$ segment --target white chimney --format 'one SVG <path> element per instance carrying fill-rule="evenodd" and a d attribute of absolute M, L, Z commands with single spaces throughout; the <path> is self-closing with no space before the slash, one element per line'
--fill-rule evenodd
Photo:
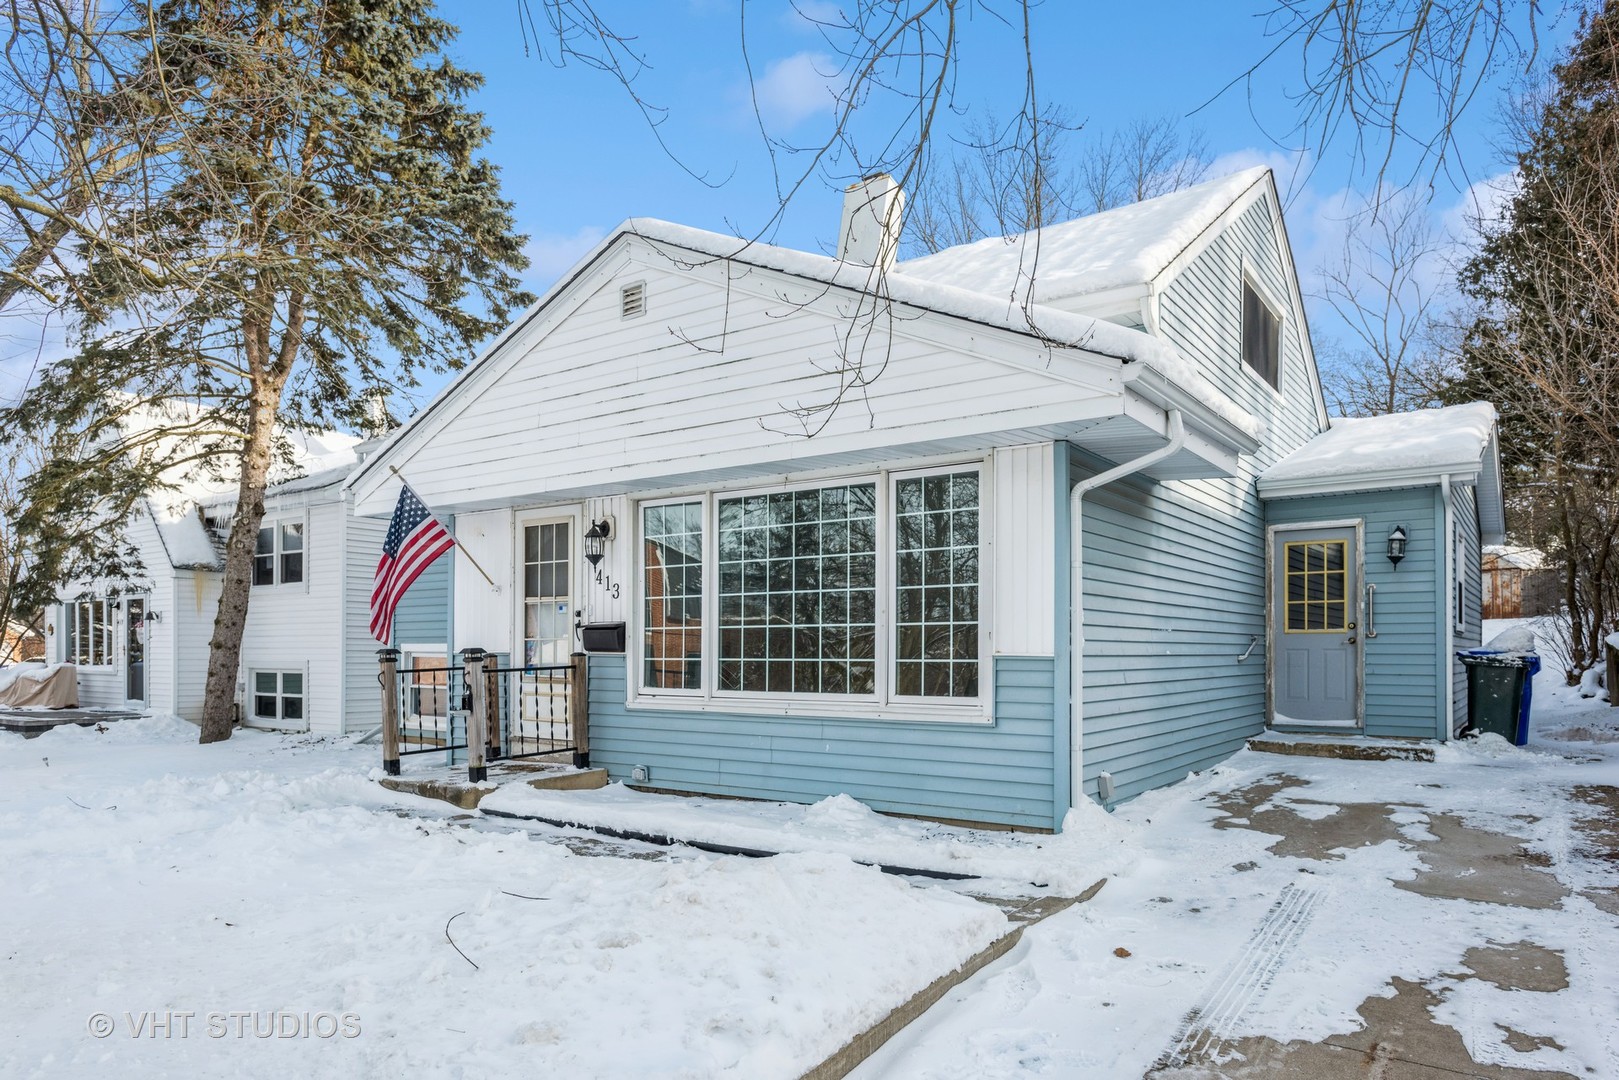
<path fill-rule="evenodd" d="M 896 258 L 903 213 L 904 195 L 896 181 L 885 172 L 864 178 L 846 189 L 841 219 L 838 258 L 847 264 L 873 267 L 885 272 L 892 268 Z"/>

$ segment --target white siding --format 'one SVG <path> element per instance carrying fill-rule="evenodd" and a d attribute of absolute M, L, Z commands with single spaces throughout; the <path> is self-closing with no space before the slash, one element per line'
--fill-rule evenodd
<path fill-rule="evenodd" d="M 1066 425 L 1116 413 L 1122 393 L 1117 362 L 988 328 L 969 329 L 900 312 L 850 342 L 852 299 L 780 274 L 715 261 L 685 268 L 643 249 L 637 262 L 620 256 L 597 267 L 577 297 L 561 297 L 539 323 L 521 330 L 487 369 L 473 373 L 458 395 L 406 436 L 395 459 L 429 505 L 471 509 L 508 503 L 558 501 L 595 486 L 622 491 L 727 468 L 779 471 L 842 454 L 876 451 L 930 453 L 991 445 L 990 434 Z M 838 357 L 853 354 L 874 382 L 848 391 L 835 415 L 812 414 L 813 439 L 790 410 L 828 403 L 852 373 L 836 371 Z M 620 318 L 618 285 L 628 274 L 647 283 L 647 315 L 637 319 Z M 360 484 L 360 513 L 384 514 L 397 487 L 374 473 Z"/>
<path fill-rule="evenodd" d="M 174 685 L 174 712 L 186 719 L 200 723 L 203 707 L 209 650 L 221 587 L 221 576 L 218 572 L 198 570 L 175 570 L 174 575 L 174 602 L 172 634 Z M 171 617 L 165 612 L 165 622 Z"/>
<path fill-rule="evenodd" d="M 341 734 L 344 691 L 342 679 L 343 618 L 342 589 L 343 506 L 336 502 L 300 507 L 290 498 L 286 501 L 267 498 L 265 521 L 300 519 L 306 520 L 304 582 L 253 587 L 242 645 L 238 690 L 245 721 L 251 716 L 252 672 L 263 670 L 304 672 L 305 681 L 305 717 L 311 733 L 331 735 Z"/>
<path fill-rule="evenodd" d="M 376 566 L 388 524 L 387 520 L 356 518 L 346 512 L 343 519 L 345 535 L 342 551 L 344 559 L 343 608 L 344 704 L 342 724 L 344 733 L 365 730 L 381 725 L 381 700 L 377 677 L 376 650 L 382 647 L 370 634 L 370 599 Z M 441 557 L 446 560 L 455 557 L 452 552 Z"/>
<path fill-rule="evenodd" d="M 454 527 L 457 542 L 496 584 L 492 587 L 460 551 L 448 555 L 456 560 L 453 572 L 454 648 L 460 649 L 470 645 L 498 652 L 512 652 L 515 615 L 514 560 L 515 549 L 513 518 L 510 509 L 456 515 Z"/>
<path fill-rule="evenodd" d="M 585 516 L 581 523 L 582 531 L 606 515 L 614 518 L 614 537 L 608 543 L 598 572 L 590 572 L 587 565 L 579 605 L 583 610 L 586 623 L 630 621 L 637 589 L 633 580 L 636 573 L 636 547 L 640 533 L 639 523 L 631 519 L 635 512 L 631 500 L 625 497 L 585 499 Z M 584 558 L 582 548 L 578 558 Z"/>
<path fill-rule="evenodd" d="M 991 601 L 995 653 L 1005 655 L 1053 656 L 1054 603 L 1054 565 L 1053 447 L 1050 443 L 996 450 L 990 496 L 993 506 Z"/>

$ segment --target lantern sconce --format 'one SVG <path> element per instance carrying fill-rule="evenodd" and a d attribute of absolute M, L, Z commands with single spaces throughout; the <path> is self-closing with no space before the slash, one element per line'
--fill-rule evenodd
<path fill-rule="evenodd" d="M 153 610 L 148 610 L 144 616 L 145 623 L 155 623 L 161 621 L 161 616 L 160 612 Z"/>
<path fill-rule="evenodd" d="M 1408 535 L 1406 528 L 1402 525 L 1397 525 L 1389 535 L 1387 543 L 1387 556 L 1395 570 L 1406 554 Z"/>
<path fill-rule="evenodd" d="M 604 557 L 607 541 L 613 536 L 613 520 L 609 515 L 600 520 L 594 522 L 584 535 L 584 548 L 585 558 L 592 568 L 596 568 Z"/>

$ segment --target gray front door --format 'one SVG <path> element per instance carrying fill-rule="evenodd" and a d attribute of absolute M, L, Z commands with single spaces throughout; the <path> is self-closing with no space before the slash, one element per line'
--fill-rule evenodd
<path fill-rule="evenodd" d="M 1360 637 L 1357 605 L 1359 556 L 1354 526 L 1276 530 L 1273 535 L 1271 596 L 1272 724 L 1279 726 L 1322 726 L 1345 727 L 1360 725 Z"/>
<path fill-rule="evenodd" d="M 142 596 L 127 599 L 125 607 L 126 667 L 126 700 L 132 703 L 144 703 L 146 698 L 145 661 L 147 627 L 145 619 L 146 601 Z"/>

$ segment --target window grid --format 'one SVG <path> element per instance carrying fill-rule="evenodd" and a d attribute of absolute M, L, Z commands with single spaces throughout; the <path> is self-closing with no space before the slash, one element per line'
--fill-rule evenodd
<path fill-rule="evenodd" d="M 257 586 L 298 583 L 304 580 L 305 527 L 303 521 L 272 521 L 261 524 L 256 537 L 252 585 Z"/>
<path fill-rule="evenodd" d="M 303 673 L 294 671 L 257 671 L 254 676 L 253 716 L 258 719 L 283 721 L 304 719 L 304 698 Z"/>
<path fill-rule="evenodd" d="M 1339 633 L 1347 630 L 1348 541 L 1299 541 L 1285 543 L 1286 633 Z"/>
<path fill-rule="evenodd" d="M 570 522 L 562 521 L 524 526 L 524 665 L 567 663 L 572 641 L 570 564 L 571 560 Z"/>
<path fill-rule="evenodd" d="M 644 686 L 653 689 L 697 690 L 701 688 L 703 561 L 703 502 L 698 501 L 642 507 L 644 556 L 643 571 Z"/>
<path fill-rule="evenodd" d="M 979 555 L 980 511 L 979 474 L 973 471 L 899 479 L 895 485 L 895 627 L 895 695 L 909 697 L 974 698 L 979 695 Z"/>
<path fill-rule="evenodd" d="M 113 663 L 111 604 L 106 600 L 77 601 L 68 606 L 66 658 L 77 666 L 106 666 Z"/>
<path fill-rule="evenodd" d="M 719 499 L 718 507 L 719 689 L 727 691 L 874 696 L 876 692 L 876 484 L 867 482 Z"/>

